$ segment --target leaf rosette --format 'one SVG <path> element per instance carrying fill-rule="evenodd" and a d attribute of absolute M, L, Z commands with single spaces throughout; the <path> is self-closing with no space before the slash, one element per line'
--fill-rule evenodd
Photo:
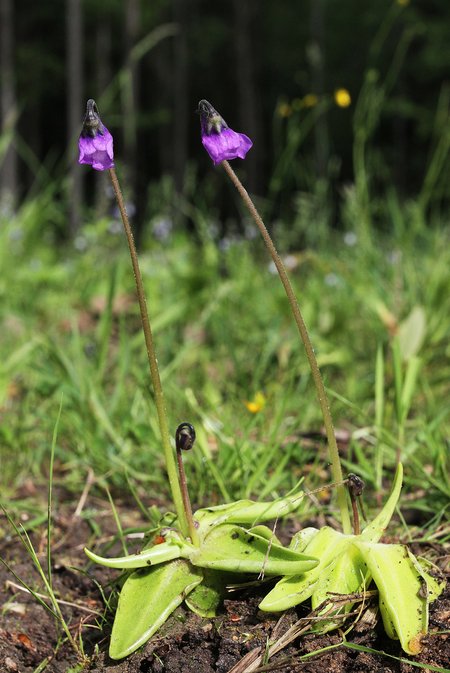
<path fill-rule="evenodd" d="M 112 659 L 120 659 L 130 654 L 147 641 L 160 627 L 174 610 L 184 601 L 190 609 L 204 617 L 214 616 L 229 583 L 250 576 L 298 576 L 312 570 L 319 563 L 315 557 L 294 548 L 281 546 L 270 528 L 259 523 L 282 517 L 297 509 L 303 496 L 302 493 L 268 503 L 246 500 L 199 510 L 193 515 L 198 537 L 198 544 L 194 544 L 175 529 L 162 530 L 164 542 L 150 545 L 137 554 L 115 558 L 102 557 L 87 549 L 86 553 L 92 561 L 108 567 L 132 571 L 122 587 L 111 636 L 109 653 Z"/>
<path fill-rule="evenodd" d="M 311 607 L 324 619 L 317 621 L 312 630 L 322 633 L 341 626 L 346 614 L 352 610 L 354 604 L 350 601 L 332 601 L 339 596 L 349 596 L 364 592 L 373 580 L 378 590 L 380 612 L 387 635 L 394 639 L 399 639 L 404 652 L 414 655 L 421 651 L 421 641 L 428 629 L 428 605 L 444 590 L 445 582 L 435 576 L 435 570 L 429 562 L 415 557 L 405 545 L 378 543 L 389 523 L 400 495 L 402 480 L 402 467 L 399 463 L 395 477 L 392 492 L 381 512 L 359 535 L 345 535 L 329 527 L 305 529 L 292 538 L 290 548 L 318 558 L 318 564 L 307 573 L 283 577 L 265 597 L 259 606 L 262 611 L 275 612 L 285 610 L 311 598 Z"/>

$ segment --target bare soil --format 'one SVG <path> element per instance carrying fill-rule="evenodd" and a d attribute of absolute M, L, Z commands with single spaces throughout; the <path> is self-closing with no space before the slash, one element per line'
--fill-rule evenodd
<path fill-rule="evenodd" d="M 238 667 L 243 657 L 251 658 L 259 651 L 264 653 L 267 642 L 279 637 L 298 619 L 307 615 L 308 606 L 301 606 L 282 615 L 268 615 L 258 611 L 258 604 L 267 587 L 249 589 L 229 596 L 218 617 L 212 620 L 202 619 L 181 607 L 177 609 L 159 633 L 137 652 L 119 663 L 108 658 L 107 651 L 114 604 L 109 611 L 105 607 L 104 596 L 110 597 L 117 572 L 87 564 L 82 547 L 93 544 L 92 526 L 81 518 L 73 516 L 75 506 L 63 508 L 56 517 L 52 539 L 52 567 L 54 587 L 59 599 L 68 602 L 60 607 L 75 639 L 81 636 L 88 659 L 82 668 L 77 668 L 77 654 L 64 638 L 52 615 L 30 595 L 17 588 L 18 580 L 4 565 L 0 565 L 0 673 L 33 673 L 43 671 L 50 673 L 66 673 L 83 670 L 93 673 L 223 673 L 245 671 L 244 662 Z M 422 669 L 434 666 L 450 670 L 450 641 L 448 633 L 450 625 L 450 593 L 449 589 L 431 605 L 429 634 L 423 644 L 423 651 L 415 658 L 404 655 L 397 641 L 388 639 L 380 622 L 360 620 L 346 638 L 356 645 L 383 651 L 383 655 L 354 650 L 343 646 L 323 652 L 300 662 L 299 657 L 342 642 L 342 636 L 339 632 L 318 636 L 310 633 L 302 635 L 256 670 L 265 671 L 320 673 L 406 673 L 417 670 L 410 662 L 422 663 Z M 12 568 L 16 576 L 41 593 L 43 588 L 30 558 L 4 518 L 0 520 L 0 555 Z M 445 550 L 437 545 L 414 545 L 414 552 L 437 559 L 443 568 L 446 561 Z M 94 501 L 88 505 L 97 511 L 102 533 L 115 530 L 106 506 Z M 31 536 L 45 568 L 46 534 L 44 530 Z M 137 523 L 135 514 L 128 514 L 127 526 Z M 123 522 L 127 517 L 126 510 L 119 512 Z M 401 661 L 388 656 L 400 657 Z"/>

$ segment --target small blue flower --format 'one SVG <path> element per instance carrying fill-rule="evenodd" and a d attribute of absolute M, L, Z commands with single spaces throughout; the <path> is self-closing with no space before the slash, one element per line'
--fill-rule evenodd
<path fill-rule="evenodd" d="M 113 139 L 111 134 L 103 124 L 100 119 L 95 101 L 90 98 L 87 102 L 85 118 L 84 118 L 82 131 L 79 140 L 79 163 L 91 165 L 96 170 L 103 171 L 114 167 Z"/>
<path fill-rule="evenodd" d="M 198 105 L 198 112 L 200 116 L 202 143 L 215 164 L 218 164 L 225 160 L 230 160 L 238 157 L 244 159 L 247 153 L 253 145 L 251 139 L 244 134 L 236 132 L 229 128 L 224 120 L 207 100 L 201 100 Z"/>

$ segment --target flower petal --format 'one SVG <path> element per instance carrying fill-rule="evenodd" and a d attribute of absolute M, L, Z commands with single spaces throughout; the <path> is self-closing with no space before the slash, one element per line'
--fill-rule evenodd
<path fill-rule="evenodd" d="M 97 131 L 94 137 L 87 136 L 82 134 L 79 139 L 79 163 L 91 165 L 96 170 L 102 171 L 114 167 L 113 139 L 111 134 L 105 126 L 102 126 L 102 129 Z"/>
<path fill-rule="evenodd" d="M 244 134 L 236 132 L 229 128 L 225 128 L 219 133 L 214 131 L 210 134 L 202 133 L 202 143 L 215 165 L 225 160 L 231 160 L 238 157 L 244 159 L 247 153 L 254 143 Z"/>

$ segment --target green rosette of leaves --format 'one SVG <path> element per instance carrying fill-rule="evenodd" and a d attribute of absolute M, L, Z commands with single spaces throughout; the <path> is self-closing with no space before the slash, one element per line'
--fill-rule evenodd
<path fill-rule="evenodd" d="M 294 536 L 290 545 L 292 549 L 320 559 L 318 564 L 308 572 L 283 577 L 265 597 L 259 606 L 261 610 L 271 612 L 283 611 L 310 598 L 312 608 L 321 619 L 315 623 L 313 630 L 322 633 L 341 626 L 345 617 L 354 607 L 350 597 L 364 592 L 373 581 L 378 590 L 379 607 L 385 629 L 389 637 L 400 640 L 403 651 L 413 655 L 421 651 L 421 642 L 428 629 L 428 605 L 443 591 L 445 583 L 430 563 L 424 559 L 416 558 L 405 545 L 378 543 L 388 525 L 400 496 L 403 470 L 400 463 L 397 469 L 391 494 L 378 516 L 358 535 L 345 535 L 329 527 L 319 529 L 307 528 Z M 335 600 L 348 595 L 349 601 Z"/>
<path fill-rule="evenodd" d="M 302 576 L 319 564 L 316 558 L 293 548 L 282 547 L 269 528 L 259 522 L 280 518 L 297 509 L 304 495 L 300 494 L 266 503 L 243 500 L 229 504 L 198 510 L 193 516 L 198 539 L 196 544 L 175 529 L 162 529 L 161 534 L 165 542 L 150 545 L 140 553 L 117 558 L 104 558 L 87 549 L 86 553 L 91 560 L 108 567 L 132 571 L 123 584 L 112 630 L 109 652 L 112 659 L 120 659 L 129 655 L 148 640 L 161 626 L 172 612 L 184 601 L 191 610 L 204 617 L 214 616 L 229 583 L 251 577 L 274 576 Z"/>

